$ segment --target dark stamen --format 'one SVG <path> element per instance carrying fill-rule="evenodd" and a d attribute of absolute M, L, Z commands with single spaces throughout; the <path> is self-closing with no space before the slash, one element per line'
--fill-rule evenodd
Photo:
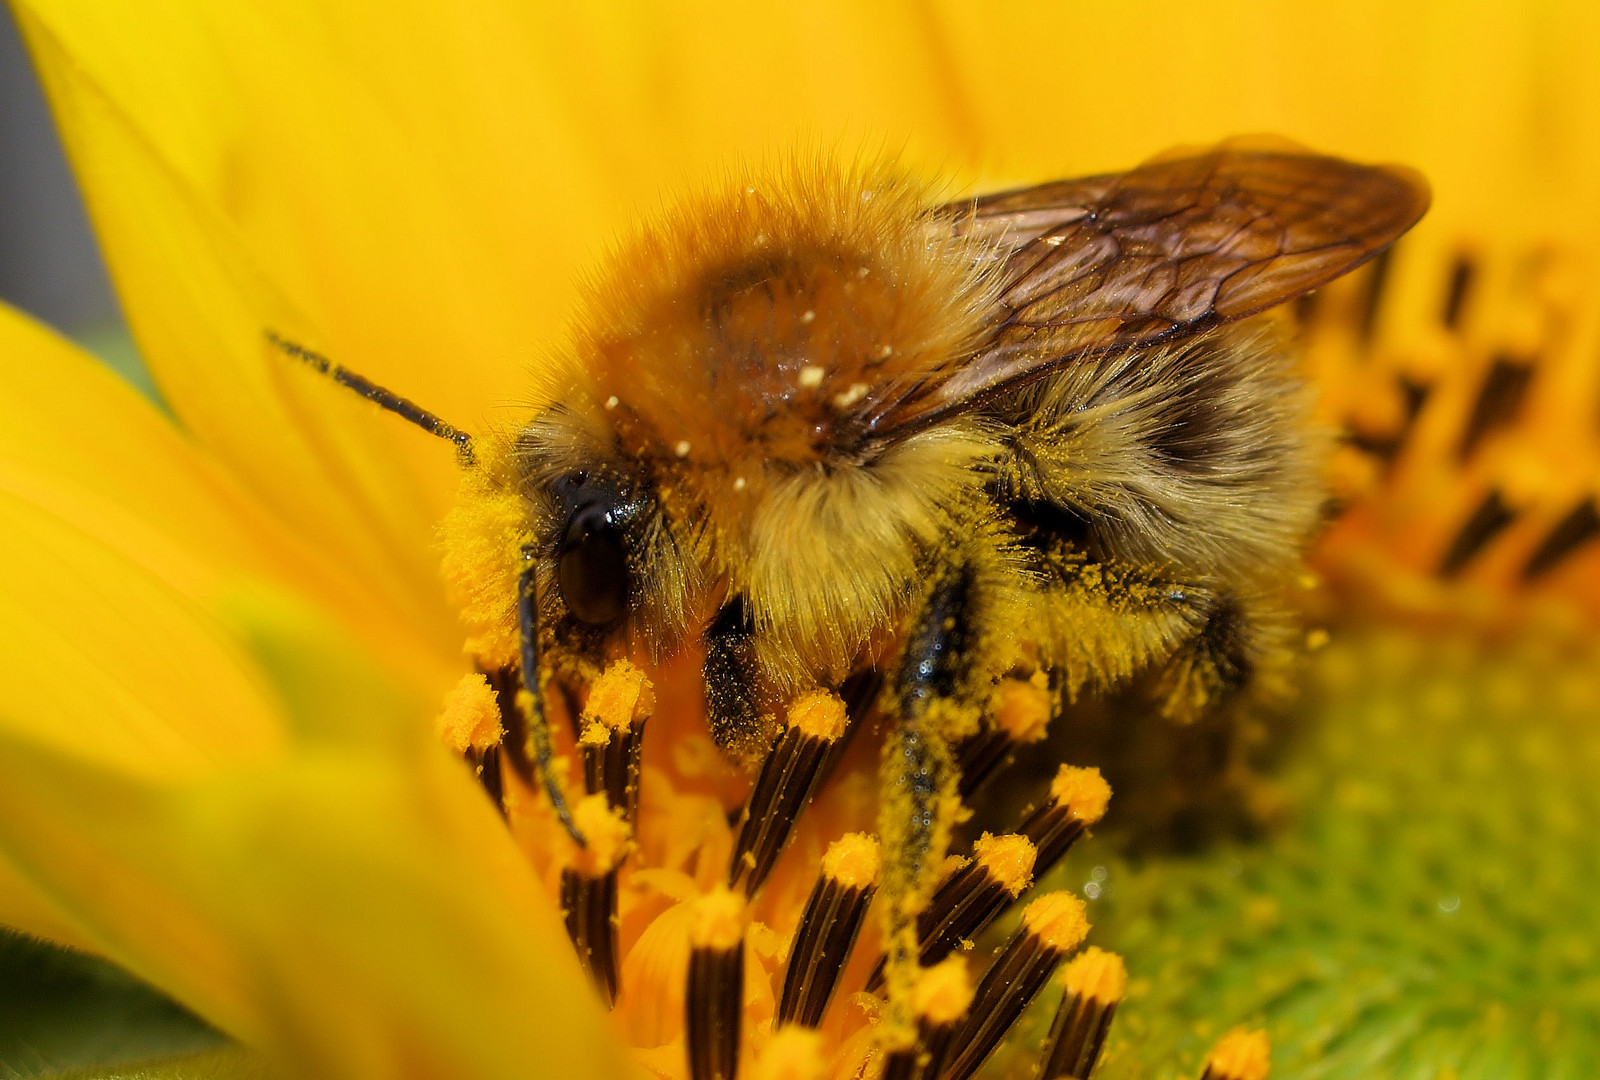
<path fill-rule="evenodd" d="M 1458 573 L 1498 535 L 1511 525 L 1518 515 L 1504 500 L 1498 490 L 1491 490 L 1480 505 L 1461 527 L 1439 566 L 1439 576 L 1450 577 Z"/>
<path fill-rule="evenodd" d="M 1465 461 L 1488 433 L 1512 422 L 1520 409 L 1533 375 L 1533 364 L 1515 360 L 1507 356 L 1498 356 L 1494 361 L 1481 387 L 1457 449 L 1458 459 Z"/>
<path fill-rule="evenodd" d="M 747 896 L 753 895 L 764 881 L 785 846 L 800 815 L 814 793 L 824 771 L 847 728 L 846 708 L 837 696 L 822 690 L 798 697 L 790 706 L 788 725 L 766 757 L 741 816 L 741 823 L 729 870 L 729 887 L 742 887 Z"/>
<path fill-rule="evenodd" d="M 996 837 L 986 833 L 975 843 L 973 860 L 941 883 L 916 921 L 920 963 L 927 967 L 945 958 L 951 951 L 979 934 L 1013 901 L 1032 884 L 1037 850 L 1031 839 L 1015 833 Z M 886 963 L 881 960 L 867 981 L 866 990 L 876 992 L 883 984 Z"/>
<path fill-rule="evenodd" d="M 1270 1047 L 1264 1031 L 1237 1029 L 1221 1038 L 1208 1056 L 1201 1080 L 1266 1080 L 1270 1065 Z"/>
<path fill-rule="evenodd" d="M 1019 832 L 1031 839 L 1038 849 L 1034 872 L 1035 878 L 1042 878 L 1066 853 L 1075 842 L 1103 817 L 1112 792 L 1097 769 L 1062 765 L 1051 785 L 1049 800 L 1026 818 Z"/>
<path fill-rule="evenodd" d="M 1445 304 L 1442 313 L 1442 321 L 1445 328 L 1451 331 L 1457 331 L 1462 321 L 1466 303 L 1476 272 L 1475 264 L 1466 254 L 1459 255 L 1453 265 Z"/>
<path fill-rule="evenodd" d="M 1049 690 L 1043 682 L 1017 678 L 1007 678 L 1000 681 L 990 700 L 985 728 L 961 742 L 956 749 L 957 766 L 960 771 L 958 792 L 964 804 L 990 779 L 1008 764 L 1016 750 L 1044 738 L 1050 717 L 1052 701 Z"/>
<path fill-rule="evenodd" d="M 953 957 L 937 965 L 919 970 L 913 989 L 914 1009 L 917 1020 L 916 1039 L 911 1045 L 896 1047 L 887 1052 L 880 1080 L 933 1080 L 941 1075 L 957 1032 L 967 1014 L 972 998 L 972 991 L 963 958 Z"/>
<path fill-rule="evenodd" d="M 1394 246 L 1383 249 L 1372 261 L 1366 279 L 1358 325 L 1361 340 L 1368 343 L 1372 340 L 1383 295 L 1388 280 Z"/>
<path fill-rule="evenodd" d="M 1066 892 L 1055 892 L 1031 903 L 1023 911 L 1021 925 L 980 982 L 969 1012 L 954 1040 L 955 1059 L 942 1075 L 943 1080 L 968 1080 L 1000 1043 L 1007 1031 L 1043 986 L 1062 959 L 1082 942 L 1088 930 L 1083 902 Z"/>
<path fill-rule="evenodd" d="M 686 1018 L 688 1069 L 692 1080 L 734 1080 L 737 1072 L 741 1037 L 743 985 L 745 903 L 742 897 L 728 889 L 719 889 L 695 901 L 694 922 L 689 933 L 691 947 L 686 995 Z"/>
<path fill-rule="evenodd" d="M 622 810 L 630 827 L 637 826 L 638 790 L 643 729 L 654 708 L 654 688 L 638 668 L 626 661 L 617 661 L 607 668 L 590 690 L 588 699 L 581 713 L 581 734 L 579 739 L 586 789 L 590 793 L 604 793 L 612 807 Z"/>
<path fill-rule="evenodd" d="M 616 920 L 617 908 L 617 869 L 631 848 L 630 830 L 620 811 L 608 806 L 605 794 L 593 794 L 580 801 L 573 811 L 589 841 L 583 848 L 574 846 L 560 875 L 560 898 L 567 929 L 579 959 L 608 1008 L 614 1003 L 618 991 L 619 963 Z"/>
<path fill-rule="evenodd" d="M 1531 581 L 1551 570 L 1586 543 L 1600 536 L 1600 514 L 1594 496 L 1589 496 L 1556 524 L 1528 559 L 1521 572 L 1523 581 Z"/>
<path fill-rule="evenodd" d="M 1049 1035 L 1042 1048 L 1040 1080 L 1088 1080 L 1096 1064 L 1115 1012 L 1126 991 L 1126 970 L 1119 956 L 1091 946 L 1068 964 L 1062 976 L 1065 992 Z"/>
<path fill-rule="evenodd" d="M 777 1017 L 779 1024 L 794 1023 L 813 1028 L 819 1025 L 846 965 L 876 888 L 881 853 L 876 839 L 859 833 L 845 836 L 831 845 L 823 859 L 822 871 L 800 919 L 783 986 Z"/>
<path fill-rule="evenodd" d="M 469 748 L 464 755 L 467 761 L 474 769 L 480 783 L 504 818 L 506 813 L 501 770 L 501 746 L 497 744 L 480 750 Z"/>

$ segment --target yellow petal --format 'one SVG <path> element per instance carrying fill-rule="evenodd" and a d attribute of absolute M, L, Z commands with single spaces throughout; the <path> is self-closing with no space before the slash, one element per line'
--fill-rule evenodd
<path fill-rule="evenodd" d="M 0 626 L 9 656 L 0 680 L 8 715 L 57 743 L 136 770 L 161 770 L 177 763 L 160 745 L 175 753 L 213 755 L 229 745 L 231 730 L 258 747 L 275 726 L 248 702 L 260 688 L 223 674 L 240 666 L 216 629 L 196 628 L 192 610 L 247 577 L 279 581 L 336 616 L 424 694 L 435 694 L 453 678 L 453 645 L 442 649 L 410 632 L 404 620 L 290 531 L 185 440 L 149 402 L 76 348 L 9 309 L 0 307 L 0 514 L 5 517 L 0 565 Z"/>
<path fill-rule="evenodd" d="M 337 637 L 277 601 L 253 600 L 234 608 L 255 636 L 255 651 L 276 681 L 301 737 L 281 759 L 224 768 L 200 778 L 158 785 L 133 779 L 0 732 L 0 852 L 77 920 L 95 947 L 237 1036 L 284 1059 L 297 1075 L 369 1077 L 550 1077 L 622 1075 L 614 1038 L 577 969 L 557 915 L 467 771 L 429 739 L 424 723 L 395 723 L 393 713 L 419 715 Z M 418 732 L 415 738 L 352 738 L 374 732 Z"/>
<path fill-rule="evenodd" d="M 127 105 L 110 97 L 92 67 L 79 65 L 50 27 L 24 9 L 21 14 L 75 163 L 85 178 L 87 195 L 137 339 L 179 419 L 274 512 L 397 613 L 412 634 L 450 652 L 459 647 L 459 630 L 438 584 L 431 531 L 454 484 L 455 462 L 450 450 L 270 350 L 263 335 L 268 328 L 303 337 L 310 323 L 261 268 L 219 206 L 191 181 L 192 156 L 168 156 Z M 191 119 L 205 132 L 231 131 L 227 88 L 189 82 L 170 115 Z M 145 67 L 166 81 L 182 70 L 156 51 L 137 52 L 146 39 L 134 32 L 119 62 Z M 190 39 L 155 10 L 133 22 L 152 36 L 171 30 L 177 43 Z M 86 14 L 71 26 L 117 37 L 118 28 Z M 255 179 L 240 172 L 233 180 L 248 189 Z"/>

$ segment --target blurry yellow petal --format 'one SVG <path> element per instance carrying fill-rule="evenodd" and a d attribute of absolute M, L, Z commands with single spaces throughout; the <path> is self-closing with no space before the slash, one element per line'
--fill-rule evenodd
<path fill-rule="evenodd" d="M 243 672 L 236 649 L 194 611 L 245 576 L 272 579 L 295 588 L 338 616 L 425 693 L 433 693 L 451 677 L 450 659 L 405 632 L 405 624 L 294 536 L 197 451 L 147 401 L 93 360 L 10 309 L 0 308 L 0 543 L 0 627 L 8 660 L 0 671 L 0 699 L 15 730 L 149 776 L 221 757 L 255 753 L 275 742 L 277 723 L 263 713 L 261 689 Z"/>
<path fill-rule="evenodd" d="M 218 1026 L 284 1059 L 300 1075 L 380 1077 L 552 1077 L 621 1075 L 614 1038 L 579 973 L 557 915 L 467 772 L 430 740 L 420 717 L 336 637 L 276 603 L 235 604 L 304 737 L 283 760 L 222 770 L 203 779 L 160 785 L 135 781 L 0 732 L 0 850 L 63 908 L 72 910 L 98 950 L 165 990 Z M 416 738 L 350 739 L 353 733 L 408 732 Z M 409 712 L 415 724 L 380 718 Z"/>
<path fill-rule="evenodd" d="M 438 585 L 431 530 L 455 477 L 455 459 L 446 446 L 387 416 L 269 349 L 262 334 L 270 327 L 293 336 L 305 334 L 307 323 L 261 271 L 219 208 L 190 186 L 183 158 L 166 158 L 134 117 L 64 51 L 57 37 L 25 9 L 21 13 L 80 173 L 90 178 L 87 191 L 136 336 L 180 420 L 280 517 L 375 593 L 408 624 L 407 630 L 448 654 L 459 649 L 459 631 Z M 182 95 L 189 106 L 227 111 L 228 94 L 216 86 L 188 85 Z M 156 50 L 123 57 L 169 79 L 179 70 Z M 152 35 L 163 29 L 158 12 L 137 23 Z M 117 33 L 102 20 L 84 19 L 92 28 Z M 145 39 L 130 33 L 126 41 L 141 46 Z M 225 130 L 227 118 L 206 115 Z"/>

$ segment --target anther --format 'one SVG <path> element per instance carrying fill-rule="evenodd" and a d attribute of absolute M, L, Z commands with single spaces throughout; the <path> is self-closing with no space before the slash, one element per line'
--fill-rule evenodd
<path fill-rule="evenodd" d="M 691 1080 L 735 1080 L 740 1050 L 744 969 L 745 899 L 730 889 L 720 887 L 696 901 L 690 932 L 690 953 L 686 994 L 686 1020 L 688 1067 Z"/>
<path fill-rule="evenodd" d="M 778 1023 L 815 1027 L 820 1023 L 846 965 L 876 889 L 880 862 L 879 842 L 867 835 L 855 832 L 831 844 L 822 861 L 822 870 L 801 917 L 787 968 L 777 1015 Z"/>
<path fill-rule="evenodd" d="M 1096 1064 L 1117 1007 L 1125 995 L 1127 976 L 1121 957 L 1091 946 L 1067 964 L 1062 976 L 1064 995 L 1050 1032 L 1042 1049 L 1040 1080 L 1088 1080 Z"/>
<path fill-rule="evenodd" d="M 972 1004 L 953 1044 L 956 1056 L 941 1076 L 945 1080 L 968 1080 L 995 1049 L 1014 1022 L 1042 988 L 1061 960 L 1081 943 L 1089 930 L 1083 903 L 1067 892 L 1056 892 L 1034 901 L 1023 910 L 1021 925 L 980 982 Z"/>
<path fill-rule="evenodd" d="M 1441 316 L 1441 320 L 1446 329 L 1453 331 L 1458 330 L 1462 322 L 1467 300 L 1476 272 L 1475 262 L 1468 256 L 1463 254 L 1458 256 L 1451 269 L 1451 275 Z"/>
<path fill-rule="evenodd" d="M 505 731 L 496 694 L 483 674 L 473 673 L 464 676 L 446 696 L 443 709 L 436 726 L 440 738 L 472 766 L 482 786 L 501 813 L 505 814 L 503 783 L 500 768 L 501 746 Z"/>
<path fill-rule="evenodd" d="M 1550 571 L 1585 544 L 1600 537 L 1600 514 L 1594 497 L 1590 495 L 1554 525 L 1523 566 L 1521 576 L 1524 581 L 1531 581 Z"/>
<path fill-rule="evenodd" d="M 1098 769 L 1062 765 L 1051 785 L 1049 800 L 1029 815 L 1019 831 L 1033 841 L 1038 850 L 1034 871 L 1035 878 L 1043 877 L 1089 829 L 1103 817 L 1112 792 Z"/>
<path fill-rule="evenodd" d="M 730 887 L 742 887 L 747 896 L 753 895 L 768 875 L 791 835 L 794 825 L 810 800 L 849 726 L 845 706 L 838 696 L 826 691 L 815 691 L 798 696 L 789 708 L 787 726 L 766 756 L 743 812 L 728 877 Z"/>
<path fill-rule="evenodd" d="M 1007 678 L 1000 681 L 990 699 L 988 710 L 989 723 L 983 730 L 961 742 L 956 749 L 957 766 L 960 770 L 959 795 L 964 803 L 1003 767 L 1008 764 L 1016 750 L 1044 739 L 1051 712 L 1051 695 L 1042 680 Z"/>
<path fill-rule="evenodd" d="M 1516 520 L 1518 513 L 1504 498 L 1498 490 L 1491 490 L 1473 513 L 1462 525 L 1440 562 L 1438 572 L 1441 577 L 1450 577 L 1459 573 L 1500 534 Z"/>
<path fill-rule="evenodd" d="M 1521 407 L 1534 373 L 1533 364 L 1504 356 L 1495 358 L 1483 382 L 1457 448 L 1458 459 L 1466 461 L 1488 433 L 1512 423 Z"/>
<path fill-rule="evenodd" d="M 1223 1036 L 1209 1054 L 1201 1080 L 1266 1080 L 1270 1067 L 1270 1047 L 1265 1031 L 1239 1028 Z"/>
<path fill-rule="evenodd" d="M 821 1034 L 804 1028 L 789 1026 L 779 1028 L 773 1035 L 752 1068 L 751 1080 L 822 1080 L 826 1074 L 827 1063 Z"/>
<path fill-rule="evenodd" d="M 881 1080 L 930 1080 L 940 1076 L 958 1029 L 968 1013 L 973 995 L 965 963 L 960 957 L 951 957 L 937 965 L 919 970 L 912 990 L 913 1010 L 917 1020 L 916 1040 L 913 1044 L 892 1049 L 886 1054 Z"/>
<path fill-rule="evenodd" d="M 996 837 L 986 833 L 974 843 L 972 861 L 949 876 L 936 890 L 916 921 L 920 963 L 927 967 L 941 960 L 962 944 L 980 934 L 1003 910 L 1033 883 L 1037 847 L 1028 837 L 1014 833 Z M 881 961 L 869 977 L 866 989 L 874 993 L 884 984 L 885 962 Z"/>
<path fill-rule="evenodd" d="M 560 897 L 567 930 L 582 964 L 608 1007 L 615 1001 L 618 988 L 618 954 L 616 924 L 617 902 L 617 869 L 631 848 L 631 832 L 620 811 L 609 806 L 605 794 L 593 794 L 579 801 L 573 808 L 573 817 L 586 839 L 585 846 L 572 845 L 561 873 Z"/>
<path fill-rule="evenodd" d="M 604 793 L 612 807 L 622 810 L 629 827 L 637 824 L 638 790 L 643 729 L 655 705 L 653 685 L 638 667 L 625 660 L 618 660 L 609 666 L 594 683 L 581 713 L 581 732 L 579 740 L 586 790 L 591 794 Z"/>

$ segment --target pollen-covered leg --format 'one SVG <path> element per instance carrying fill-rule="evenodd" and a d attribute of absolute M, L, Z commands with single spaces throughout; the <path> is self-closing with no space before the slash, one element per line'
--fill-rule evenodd
<path fill-rule="evenodd" d="M 951 829 L 962 817 L 954 747 L 978 730 L 982 702 L 993 684 L 991 626 L 982 617 L 988 604 L 975 562 L 961 559 L 936 567 L 923 602 L 910 624 L 892 686 L 900 714 L 883 749 L 880 829 L 884 844 L 885 945 L 890 1011 L 886 1034 L 891 1047 L 910 1038 L 909 996 L 918 968 L 917 918 L 932 898 Z"/>
<path fill-rule="evenodd" d="M 849 725 L 843 701 L 829 691 L 817 691 L 801 695 L 790 706 L 785 729 L 766 756 L 742 813 L 729 871 L 729 887 L 742 888 L 747 896 L 753 895 L 765 880 L 787 842 L 804 808 L 808 805 Z"/>
<path fill-rule="evenodd" d="M 881 855 L 877 841 L 861 833 L 848 834 L 832 844 L 823 858 L 821 872 L 798 924 L 777 1012 L 777 1023 L 815 1027 L 820 1023 L 845 968 L 876 889 Z"/>

